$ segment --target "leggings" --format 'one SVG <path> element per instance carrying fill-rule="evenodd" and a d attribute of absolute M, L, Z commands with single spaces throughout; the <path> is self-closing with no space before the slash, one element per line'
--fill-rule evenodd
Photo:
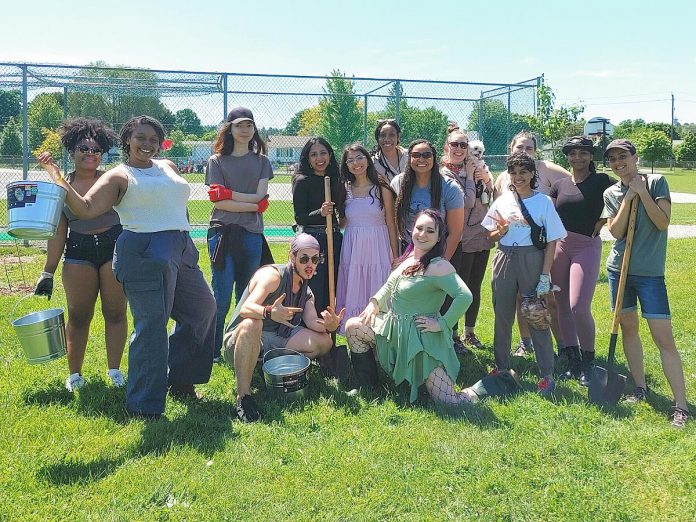
<path fill-rule="evenodd" d="M 583 351 L 593 352 L 595 348 L 595 325 L 591 312 L 591 304 L 595 289 L 598 275 L 601 255 L 601 240 L 599 236 L 594 238 L 569 231 L 567 237 L 557 242 L 553 266 L 551 272 L 553 282 L 561 288 L 556 297 L 559 324 L 562 338 L 566 346 L 581 346 Z"/>
<path fill-rule="evenodd" d="M 463 280 L 473 295 L 473 300 L 465 315 L 465 326 L 471 328 L 475 327 L 481 302 L 480 297 L 481 286 L 485 275 L 490 253 L 490 249 L 477 252 L 463 252 L 460 265 L 457 269 L 457 272 Z"/>

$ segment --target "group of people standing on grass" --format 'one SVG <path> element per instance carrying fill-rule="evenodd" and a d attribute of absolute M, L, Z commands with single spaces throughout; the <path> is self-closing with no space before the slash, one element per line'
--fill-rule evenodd
<path fill-rule="evenodd" d="M 109 376 L 115 386 L 127 385 L 126 409 L 136 416 L 157 417 L 163 413 L 167 393 L 180 398 L 199 398 L 194 385 L 208 381 L 214 361 L 224 358 L 234 367 L 237 379 L 237 416 L 244 421 L 258 420 L 261 411 L 251 391 L 251 377 L 259 355 L 272 348 L 291 348 L 321 362 L 346 347 L 336 346 L 336 332 L 346 336 L 357 385 L 367 389 L 378 383 L 378 363 L 396 383 L 409 382 L 412 402 L 423 384 L 433 399 L 449 404 L 473 403 L 483 395 L 481 383 L 459 391 L 455 386 L 461 355 L 484 346 L 475 333 L 481 304 L 481 286 L 493 246 L 498 245 L 492 261 L 495 367 L 486 379 L 514 376 L 510 360 L 512 329 L 516 314 L 522 340 L 519 351 L 534 350 L 539 368 L 538 392 L 547 396 L 556 389 L 555 355 L 549 323 L 567 367 L 559 378 L 591 382 L 596 333 L 590 309 L 601 258 L 600 230 L 606 223 L 616 240 L 607 263 L 611 292 L 615 295 L 625 240 L 629 200 L 640 198 L 638 223 L 621 321 L 626 356 L 636 385 L 628 400 L 643 400 L 647 394 L 636 310 L 638 300 L 656 342 L 676 403 L 672 424 L 683 426 L 688 417 L 683 372 L 672 334 L 664 276 L 667 229 L 670 213 L 669 191 L 664 177 L 638 174 L 636 148 L 627 140 L 614 140 L 604 153 L 619 180 L 595 171 L 593 142 L 584 136 L 573 137 L 562 147 L 572 171 L 536 158 L 536 139 L 526 131 L 511 139 L 507 170 L 494 179 L 484 162 L 470 154 L 468 133 L 451 123 L 441 157 L 431 143 L 420 138 L 403 148 L 398 121 L 382 119 L 375 130 L 376 150 L 370 151 L 358 143 L 345 147 L 339 159 L 330 144 L 320 136 L 307 140 L 291 182 L 296 231 L 287 263 L 274 264 L 263 235 L 263 214 L 269 205 L 268 185 L 274 174 L 251 110 L 238 106 L 220 127 L 205 177 L 213 207 L 207 239 L 212 275 L 212 293 L 198 265 L 198 253 L 190 238 L 186 206 L 191 189 L 172 162 L 157 157 L 165 137 L 161 123 L 145 115 L 131 119 L 117 136 L 100 121 L 83 117 L 64 122 L 61 132 L 63 144 L 75 161 L 75 171 L 64 177 L 47 152 L 37 160 L 69 192 L 57 236 L 49 242 L 47 261 L 36 292 L 51 295 L 53 273 L 64 250 L 63 280 L 68 300 L 69 391 L 84 385 L 81 369 L 96 298 L 100 293 L 106 328 Z M 126 161 L 105 173 L 99 169 L 101 156 L 118 138 Z M 126 336 L 126 299 L 133 315 L 127 380 L 118 370 Z M 333 241 L 336 304 L 329 300 L 328 237 Z M 325 197 L 324 178 L 329 177 L 330 198 Z M 236 307 L 226 324 L 234 292 Z M 171 334 L 166 333 L 169 318 L 176 322 Z M 461 336 L 458 322 L 465 317 Z"/>

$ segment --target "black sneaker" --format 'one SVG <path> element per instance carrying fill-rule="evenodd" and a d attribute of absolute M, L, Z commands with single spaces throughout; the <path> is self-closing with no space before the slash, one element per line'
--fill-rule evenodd
<path fill-rule="evenodd" d="M 689 412 L 688 411 L 678 407 L 675 407 L 673 411 L 672 416 L 671 425 L 676 428 L 684 428 L 689 416 Z"/>
<path fill-rule="evenodd" d="M 468 349 L 465 345 L 461 338 L 458 337 L 453 339 L 453 344 L 455 353 L 459 355 L 465 355 L 469 353 Z"/>
<path fill-rule="evenodd" d="M 623 402 L 629 404 L 641 402 L 645 401 L 647 397 L 648 391 L 647 389 L 642 387 L 636 386 L 631 393 L 626 396 L 625 397 Z"/>
<path fill-rule="evenodd" d="M 236 407 L 236 413 L 237 417 L 240 421 L 249 423 L 258 421 L 261 416 L 254 398 L 250 395 L 245 395 L 240 402 L 241 404 Z"/>

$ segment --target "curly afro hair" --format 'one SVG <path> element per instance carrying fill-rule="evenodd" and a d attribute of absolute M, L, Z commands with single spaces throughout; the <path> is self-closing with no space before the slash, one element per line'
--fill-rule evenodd
<path fill-rule="evenodd" d="M 103 152 L 108 152 L 114 144 L 118 138 L 114 131 L 104 122 L 95 118 L 79 117 L 66 120 L 61 124 L 59 131 L 62 144 L 70 153 L 74 152 L 77 144 L 86 139 L 91 139 L 98 143 Z"/>

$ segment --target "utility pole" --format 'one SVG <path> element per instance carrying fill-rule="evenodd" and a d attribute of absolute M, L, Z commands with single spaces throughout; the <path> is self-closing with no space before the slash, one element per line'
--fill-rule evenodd
<path fill-rule="evenodd" d="M 671 93 L 671 130 L 670 134 L 671 140 L 671 150 L 672 154 L 670 154 L 670 170 L 672 170 L 674 166 L 674 160 L 673 153 L 674 149 L 673 144 L 674 144 L 675 128 L 675 124 L 674 109 L 675 111 L 674 102 L 674 95 L 675 94 Z"/>

